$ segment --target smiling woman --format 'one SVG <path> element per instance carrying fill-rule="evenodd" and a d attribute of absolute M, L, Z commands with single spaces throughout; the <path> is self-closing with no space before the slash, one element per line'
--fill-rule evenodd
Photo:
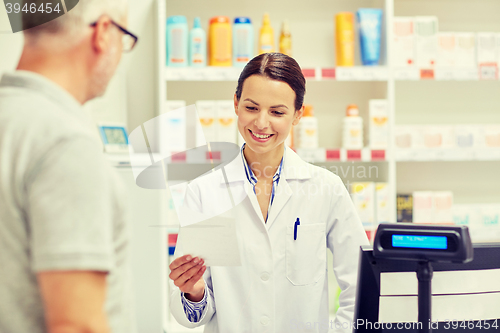
<path fill-rule="evenodd" d="M 353 316 L 359 247 L 369 243 L 346 189 L 340 178 L 328 171 L 305 162 L 292 150 L 284 145 L 292 125 L 298 125 L 302 116 L 306 81 L 297 62 L 285 54 L 270 53 L 260 55 L 250 61 L 242 71 L 234 97 L 235 112 L 238 117 L 238 129 L 245 142 L 238 157 L 224 166 L 224 175 L 219 171 L 195 179 L 188 186 L 183 209 L 212 218 L 229 212 L 236 217 L 234 224 L 240 249 L 241 267 L 207 267 L 203 259 L 182 252 L 183 240 L 181 231 L 176 248 L 175 259 L 170 266 L 170 277 L 178 288 L 172 293 L 171 310 L 178 322 L 187 327 L 206 325 L 205 332 L 290 332 L 305 323 L 322 323 L 307 332 L 326 332 L 331 327 L 329 321 L 326 249 L 332 250 L 334 271 L 342 290 L 337 319 L 332 325 L 349 327 Z M 228 187 L 235 201 L 234 205 L 225 202 Z"/>

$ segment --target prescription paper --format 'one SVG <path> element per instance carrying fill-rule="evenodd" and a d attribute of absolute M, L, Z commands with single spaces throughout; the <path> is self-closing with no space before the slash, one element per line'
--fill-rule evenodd
<path fill-rule="evenodd" d="M 203 221 L 180 228 L 178 242 L 182 247 L 183 254 L 189 254 L 193 256 L 197 256 L 204 259 L 206 266 L 241 266 L 241 261 L 235 225 L 235 219 L 228 214 L 224 214 Z"/>

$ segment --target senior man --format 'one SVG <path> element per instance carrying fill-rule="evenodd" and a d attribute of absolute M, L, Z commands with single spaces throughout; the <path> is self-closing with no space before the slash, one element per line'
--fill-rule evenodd
<path fill-rule="evenodd" d="M 82 109 L 83 103 L 103 94 L 120 60 L 122 51 L 130 51 L 138 39 L 127 30 L 127 0 L 81 0 L 77 6 L 59 18 L 24 32 L 25 43 L 16 71 L 3 75 L 0 83 L 0 332 L 11 333 L 125 333 L 134 332 L 133 314 L 131 310 L 127 250 L 128 239 L 125 206 L 117 177 L 102 155 L 102 147 L 96 136 L 94 127 Z M 23 27 L 33 27 L 40 18 L 31 13 L 23 15 Z"/>

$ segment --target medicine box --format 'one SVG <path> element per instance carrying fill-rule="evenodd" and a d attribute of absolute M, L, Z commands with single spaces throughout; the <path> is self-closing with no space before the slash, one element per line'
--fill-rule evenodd
<path fill-rule="evenodd" d="M 438 32 L 438 53 L 437 66 L 444 67 L 454 67 L 456 62 L 457 50 L 457 42 L 455 33 L 451 32 Z"/>
<path fill-rule="evenodd" d="M 393 34 L 392 53 L 394 66 L 400 67 L 415 66 L 415 55 L 416 51 L 414 17 L 394 17 L 393 22 Z"/>
<path fill-rule="evenodd" d="M 369 100 L 369 145 L 371 149 L 388 149 L 389 131 L 389 105 L 386 99 L 382 99 Z"/>
<path fill-rule="evenodd" d="M 434 16 L 416 16 L 415 19 L 416 47 L 416 63 L 418 67 L 428 68 L 433 67 L 436 63 L 438 55 L 438 19 Z"/>
<path fill-rule="evenodd" d="M 355 182 L 350 184 L 350 191 L 353 202 L 359 217 L 363 225 L 366 230 L 373 230 L 375 226 L 375 183 L 371 182 Z"/>
<path fill-rule="evenodd" d="M 455 35 L 457 44 L 456 45 L 456 52 L 455 63 L 456 67 L 477 67 L 476 54 L 476 37 L 474 33 L 456 33 Z"/>

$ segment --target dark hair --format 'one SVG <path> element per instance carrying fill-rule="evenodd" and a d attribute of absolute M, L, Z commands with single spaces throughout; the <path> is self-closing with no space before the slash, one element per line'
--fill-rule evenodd
<path fill-rule="evenodd" d="M 260 75 L 270 79 L 284 82 L 288 84 L 295 93 L 295 110 L 299 110 L 303 104 L 305 92 L 305 79 L 300 67 L 294 59 L 282 53 L 264 53 L 253 58 L 244 68 L 239 77 L 236 92 L 236 97 L 238 101 L 241 96 L 244 82 L 247 78 L 253 75 Z"/>

